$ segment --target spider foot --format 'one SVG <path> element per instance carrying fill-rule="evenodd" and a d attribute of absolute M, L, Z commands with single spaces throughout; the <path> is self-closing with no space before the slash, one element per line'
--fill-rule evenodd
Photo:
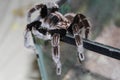
<path fill-rule="evenodd" d="M 83 53 L 78 53 L 78 58 L 80 63 L 82 63 L 83 62 L 85 58 Z"/>
<path fill-rule="evenodd" d="M 78 57 L 80 62 L 84 61 L 85 58 L 83 53 L 84 53 L 83 45 L 79 45 L 77 51 L 78 49 Z"/>
<path fill-rule="evenodd" d="M 61 75 L 61 62 L 60 61 L 55 65 L 57 65 L 56 68 L 56 73 L 57 75 Z"/>

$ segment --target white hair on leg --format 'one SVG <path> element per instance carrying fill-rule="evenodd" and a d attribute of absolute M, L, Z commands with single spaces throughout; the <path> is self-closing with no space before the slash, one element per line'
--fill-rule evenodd
<path fill-rule="evenodd" d="M 84 52 L 83 43 L 81 35 L 82 36 L 81 28 L 80 30 L 77 24 L 76 24 L 71 28 L 73 29 L 73 33 L 75 38 L 75 42 L 77 47 L 78 55 L 78 59 L 79 57 L 80 62 L 84 60 L 85 58 L 83 52 Z"/>
<path fill-rule="evenodd" d="M 43 39 L 44 35 L 38 31 L 34 29 L 32 29 L 32 33 L 33 33 L 35 37 L 42 39 Z"/>
<path fill-rule="evenodd" d="M 44 35 L 37 30 L 36 29 L 32 29 L 32 34 L 33 32 L 34 36 L 40 39 L 47 40 L 51 40 L 51 35 L 47 33 L 48 34 Z"/>
<path fill-rule="evenodd" d="M 53 8 L 54 7 L 59 8 L 58 4 L 57 4 L 54 2 L 47 2 L 46 4 L 48 8 Z"/>
<path fill-rule="evenodd" d="M 61 68 L 61 62 L 60 61 L 55 65 L 57 65 L 56 69 L 56 73 L 57 75 L 61 75 L 61 70 L 62 66 Z"/>
<path fill-rule="evenodd" d="M 60 60 L 60 46 L 56 46 L 58 47 L 53 47 L 52 50 L 52 58 L 56 65 Z"/>
<path fill-rule="evenodd" d="M 83 42 L 79 34 L 78 34 L 76 35 L 75 36 L 75 41 L 77 46 L 78 56 L 79 60 L 82 61 L 85 59 L 84 54 Z"/>
<path fill-rule="evenodd" d="M 54 33 L 53 38 L 51 41 L 52 47 L 52 57 L 55 63 L 58 63 L 60 59 L 60 49 L 59 42 L 60 38 L 59 40 L 59 35 L 55 34 Z"/>
<path fill-rule="evenodd" d="M 26 48 L 30 48 L 34 49 L 35 47 L 34 48 L 34 43 L 32 37 L 31 31 L 27 30 L 25 30 L 24 39 L 24 45 Z"/>
<path fill-rule="evenodd" d="M 51 40 L 52 37 L 51 36 L 48 32 L 47 33 L 44 37 L 44 40 Z"/>
<path fill-rule="evenodd" d="M 56 65 L 56 71 L 57 75 L 61 75 L 61 68 L 60 55 L 60 45 L 59 47 L 60 35 L 56 33 L 53 35 L 53 39 L 51 40 L 52 48 L 52 56 L 53 60 Z"/>
<path fill-rule="evenodd" d="M 77 47 L 78 55 L 79 58 L 81 62 L 82 61 L 85 59 L 84 54 L 84 50 L 83 45 L 78 45 Z"/>

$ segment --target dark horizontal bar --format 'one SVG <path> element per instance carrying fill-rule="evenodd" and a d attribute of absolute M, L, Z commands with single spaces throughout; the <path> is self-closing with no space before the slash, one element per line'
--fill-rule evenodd
<path fill-rule="evenodd" d="M 91 41 L 86 39 L 83 39 L 83 44 L 84 48 L 88 49 L 89 50 L 93 51 L 106 56 L 120 60 L 120 49 L 119 49 L 105 45 L 100 43 Z M 72 45 L 75 45 L 75 41 L 74 38 L 66 36 L 67 37 L 62 38 L 61 41 L 65 42 Z"/>

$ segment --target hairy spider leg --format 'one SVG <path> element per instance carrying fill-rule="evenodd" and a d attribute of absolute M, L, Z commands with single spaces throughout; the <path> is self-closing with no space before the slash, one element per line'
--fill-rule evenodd
<path fill-rule="evenodd" d="M 83 47 L 82 34 L 82 28 L 86 29 L 85 30 L 85 39 L 89 38 L 88 37 L 89 32 L 90 28 L 90 26 L 87 19 L 86 18 L 83 14 L 77 14 L 73 19 L 73 21 L 70 27 L 69 29 L 68 27 L 69 32 L 70 30 L 73 35 L 74 35 L 76 44 L 77 45 L 78 53 L 79 60 L 80 62 L 84 60 L 85 58 L 83 53 L 84 51 Z"/>
<path fill-rule="evenodd" d="M 27 49 L 28 48 L 34 49 L 34 43 L 32 39 L 32 36 L 30 31 L 26 30 L 24 34 L 24 45 Z"/>
<path fill-rule="evenodd" d="M 37 10 L 38 10 L 43 7 L 45 5 L 41 4 L 38 4 L 40 5 L 36 5 L 33 9 L 32 7 L 28 12 L 27 17 L 27 21 L 28 23 L 25 31 L 24 40 L 25 47 L 30 48 L 35 46 L 29 43 L 32 42 L 33 42 L 32 37 L 32 32 L 31 34 L 32 31 L 33 26 L 34 28 L 38 29 L 38 26 L 42 23 L 40 22 L 39 22 L 37 18 L 37 21 L 36 21 L 32 23 L 31 22 L 31 14 Z M 41 10 L 42 10 L 43 9 L 41 9 Z M 40 17 L 39 16 L 39 18 L 40 18 Z M 30 37 L 31 37 L 31 38 L 30 39 Z"/>
<path fill-rule="evenodd" d="M 75 41 L 77 48 L 79 61 L 82 62 L 85 58 L 83 53 L 84 51 L 82 37 L 82 29 L 84 26 L 82 21 L 85 17 L 80 15 L 83 15 L 81 14 L 77 14 L 73 19 L 73 21 L 71 25 L 72 27 L 72 34 L 74 35 Z"/>
<path fill-rule="evenodd" d="M 75 41 L 77 48 L 79 61 L 82 62 L 85 58 L 83 53 L 84 51 L 83 47 L 83 43 L 82 38 L 81 31 L 79 31 L 80 29 L 78 25 L 76 24 L 74 24 L 72 28 L 74 37 L 75 39 Z"/>
<path fill-rule="evenodd" d="M 88 20 L 86 18 L 83 14 L 79 14 L 81 19 L 81 21 L 85 30 L 85 39 L 88 39 L 88 37 L 90 30 L 90 26 Z"/>
<path fill-rule="evenodd" d="M 57 68 L 56 69 L 57 75 L 60 75 L 61 73 L 61 68 L 60 55 L 60 48 L 59 44 L 60 40 L 60 34 L 56 33 L 55 34 L 54 32 L 53 37 L 51 41 L 52 47 L 52 56 L 53 60 L 55 63 Z"/>
<path fill-rule="evenodd" d="M 35 7 L 32 8 L 28 11 L 27 20 L 28 20 L 28 22 L 31 22 L 31 14 L 34 13 L 35 11 L 40 10 L 40 16 L 41 18 L 45 18 L 48 14 L 47 6 L 45 4 L 38 4 L 38 5 L 35 5 Z M 41 9 L 41 10 L 40 9 Z"/>
<path fill-rule="evenodd" d="M 30 22 L 31 22 L 31 14 L 34 13 L 35 11 L 40 10 L 40 16 L 41 18 L 45 18 L 49 13 L 54 13 L 55 11 L 58 11 L 58 9 L 59 7 L 57 6 L 57 4 L 54 5 L 39 4 L 34 6 L 33 8 L 30 9 L 30 10 L 28 11 L 27 20 Z M 51 6 L 51 9 L 50 6 Z M 48 2 L 49 3 L 49 2 Z M 41 10 L 40 9 L 41 9 Z"/>
<path fill-rule="evenodd" d="M 37 30 L 41 24 L 41 22 L 39 21 L 34 21 L 34 22 L 27 24 L 24 36 L 24 41 L 25 47 L 30 48 L 35 47 L 33 45 L 32 34 L 33 32 L 34 35 L 38 37 L 38 36 L 36 28 Z M 40 35 L 40 32 L 39 35 L 39 36 L 43 36 L 43 34 Z M 36 30 L 36 31 L 35 32 L 35 30 Z M 31 33 L 31 32 L 32 32 L 32 33 Z"/>
<path fill-rule="evenodd" d="M 34 6 L 33 8 L 32 8 L 28 11 L 28 14 L 27 14 L 27 21 L 28 23 L 25 31 L 26 32 L 26 35 L 24 35 L 24 39 L 25 39 L 24 41 L 26 42 L 24 42 L 27 46 L 30 41 L 30 39 L 29 38 L 31 35 L 27 35 L 28 33 L 31 34 L 31 31 L 32 33 L 39 38 L 42 38 L 46 40 L 48 38 L 44 36 L 44 34 L 40 33 L 37 31 L 39 29 L 39 27 L 42 27 L 40 25 L 43 24 L 39 21 L 42 18 L 46 17 L 48 13 L 47 13 L 47 6 L 45 4 L 39 4 Z M 32 15 L 32 13 L 34 13 L 35 11 L 40 10 L 40 14 L 35 21 L 31 23 L 31 15 Z M 41 10 L 40 9 L 41 9 Z"/>

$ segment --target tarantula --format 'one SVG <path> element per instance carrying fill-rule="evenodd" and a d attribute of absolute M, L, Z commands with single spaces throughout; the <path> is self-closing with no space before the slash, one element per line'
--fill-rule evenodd
<path fill-rule="evenodd" d="M 28 19 L 29 24 L 27 24 L 26 31 L 25 39 L 27 39 L 28 38 L 27 33 L 31 31 L 35 36 L 41 39 L 47 40 L 51 40 L 52 50 L 52 56 L 53 60 L 57 66 L 56 71 L 59 76 L 61 74 L 61 70 L 60 53 L 60 48 L 59 44 L 60 42 L 60 38 L 63 38 L 67 34 L 71 34 L 75 39 L 76 44 L 78 53 L 78 57 L 80 62 L 84 60 L 83 48 L 82 35 L 82 30 L 84 27 L 85 31 L 85 37 L 87 40 L 90 28 L 89 24 L 86 18 L 83 14 L 78 14 L 68 13 L 64 15 L 62 15 L 59 11 L 59 6 L 55 3 L 47 2 L 49 3 L 44 4 L 40 4 L 36 5 L 28 11 L 27 19 Z M 31 14 L 36 11 L 39 10 L 40 12 L 38 13 L 40 13 L 36 20 L 32 22 L 31 21 Z"/>

